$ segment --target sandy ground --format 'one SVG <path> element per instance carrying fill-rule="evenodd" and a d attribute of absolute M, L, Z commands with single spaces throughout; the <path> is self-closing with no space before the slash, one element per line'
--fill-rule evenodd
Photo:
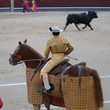
<path fill-rule="evenodd" d="M 39 52 L 43 55 L 45 48 L 45 47 L 47 40 L 51 38 L 51 34 L 47 32 L 50 26 L 57 26 L 63 29 L 65 24 L 67 15 L 70 13 L 81 13 L 79 12 L 47 12 L 27 13 L 17 12 L 11 13 L 0 13 L 0 96 L 2 97 L 4 104 L 4 108 L 3 106 L 2 110 L 33 110 L 32 104 L 28 104 L 27 99 L 27 90 L 26 85 L 7 86 L 7 85 L 1 86 L 5 84 L 26 83 L 25 70 L 25 65 L 23 64 L 19 65 L 12 67 L 14 66 L 9 65 L 8 58 L 11 56 L 8 54 L 12 53 L 18 44 L 18 41 L 24 41 L 24 39 L 28 39 L 28 44 L 30 45 Z M 106 75 L 110 75 L 110 12 L 98 12 L 98 19 L 94 19 L 91 23 L 91 24 L 94 29 L 92 32 L 88 26 L 86 29 L 79 32 L 74 25 L 70 25 L 68 26 L 66 31 L 62 32 L 61 35 L 67 37 L 69 41 L 73 44 L 75 49 L 73 53 L 72 51 L 71 56 L 79 59 L 76 61 L 71 59 L 69 63 L 74 64 L 81 62 L 79 61 L 85 61 L 87 62 L 87 66 L 96 69 L 99 73 L 100 76 Z M 104 100 L 106 101 L 110 101 L 110 78 L 104 78 L 102 79 L 101 79 L 104 96 Z M 110 103 L 106 103 L 108 104 L 104 104 L 104 108 L 101 110 L 110 110 Z M 63 108 L 57 108 L 52 106 L 52 110 L 66 110 Z M 46 110 L 43 105 L 42 106 L 42 110 Z M 83 25 L 79 25 L 80 29 Z"/>

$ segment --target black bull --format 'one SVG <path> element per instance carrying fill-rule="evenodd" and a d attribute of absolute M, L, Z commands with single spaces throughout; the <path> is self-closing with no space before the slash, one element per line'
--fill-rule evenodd
<path fill-rule="evenodd" d="M 65 30 L 68 25 L 74 23 L 78 30 L 80 31 L 79 26 L 78 28 L 77 24 L 85 24 L 85 27 L 81 28 L 84 29 L 88 26 L 91 28 L 92 31 L 93 29 L 90 24 L 90 22 L 93 20 L 91 19 L 98 18 L 97 13 L 94 11 L 87 11 L 89 12 L 78 14 L 70 14 L 68 15 L 66 24 L 64 30 Z"/>

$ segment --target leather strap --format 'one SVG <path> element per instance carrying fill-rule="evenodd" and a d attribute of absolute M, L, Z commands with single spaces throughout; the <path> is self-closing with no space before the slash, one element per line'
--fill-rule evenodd
<path fill-rule="evenodd" d="M 79 76 L 79 88 L 81 88 L 80 83 L 81 85 L 81 77 L 85 76 L 84 75 L 82 71 L 82 67 L 79 65 L 77 65 L 79 72 L 78 70 Z"/>

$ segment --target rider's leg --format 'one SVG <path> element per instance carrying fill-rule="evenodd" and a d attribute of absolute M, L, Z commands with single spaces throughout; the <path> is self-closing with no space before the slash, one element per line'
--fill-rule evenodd
<path fill-rule="evenodd" d="M 41 71 L 41 74 L 43 78 L 43 81 L 45 89 L 48 90 L 51 88 L 49 83 L 48 76 L 48 72 L 50 71 L 57 65 L 62 61 L 65 59 L 64 54 L 53 54 L 52 57 L 53 58 L 49 61 L 47 63 L 43 68 Z"/>

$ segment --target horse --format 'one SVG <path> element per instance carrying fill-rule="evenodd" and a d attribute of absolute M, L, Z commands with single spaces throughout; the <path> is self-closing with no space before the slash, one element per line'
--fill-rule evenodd
<path fill-rule="evenodd" d="M 27 45 L 27 40 L 25 40 L 24 43 L 23 43 L 19 41 L 18 45 L 14 52 L 11 55 L 9 59 L 9 63 L 14 66 L 15 65 L 20 64 L 22 60 L 25 63 L 26 67 L 26 68 L 30 68 L 35 69 L 39 66 L 39 60 L 41 63 L 41 65 L 44 61 L 44 57 L 34 49 L 31 46 Z M 82 71 L 85 77 L 86 76 L 93 76 L 95 91 L 96 91 L 96 95 L 95 99 L 96 97 L 97 107 L 98 109 L 102 107 L 103 107 L 103 92 L 102 90 L 100 78 L 97 71 L 94 69 L 84 66 L 82 66 Z M 66 73 L 68 73 L 68 75 L 75 77 L 76 77 L 80 76 L 78 74 L 78 67 L 73 65 L 72 66 L 72 67 L 68 69 Z M 47 110 L 50 110 L 50 104 L 52 104 L 51 100 L 55 100 L 56 95 L 53 99 L 52 95 L 49 104 L 47 100 L 46 103 L 44 100 L 45 107 L 46 105 Z M 40 110 L 40 104 L 33 104 L 34 110 Z M 61 108 L 62 106 L 61 104 L 61 106 L 59 105 Z M 60 100 L 63 100 L 63 96 L 62 99 Z M 45 95 L 48 96 L 50 95 Z"/>

